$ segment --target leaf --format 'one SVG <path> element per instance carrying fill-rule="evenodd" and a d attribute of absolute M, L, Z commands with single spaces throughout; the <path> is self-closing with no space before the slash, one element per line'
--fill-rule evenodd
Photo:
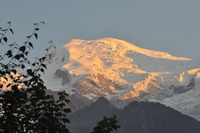
<path fill-rule="evenodd" d="M 10 47 L 14 46 L 13 42 L 12 44 L 7 45 Z"/>
<path fill-rule="evenodd" d="M 72 111 L 68 108 L 65 108 L 63 111 L 66 113 L 70 113 Z"/>
<path fill-rule="evenodd" d="M 13 84 L 10 83 L 5 87 L 9 87 Z"/>
<path fill-rule="evenodd" d="M 37 40 L 38 38 L 38 34 L 36 32 L 34 35 Z"/>
<path fill-rule="evenodd" d="M 46 57 L 43 57 L 39 58 L 39 60 L 40 62 L 45 61 Z"/>
<path fill-rule="evenodd" d="M 25 53 L 26 57 L 27 56 L 29 52 L 27 50 Z"/>
<path fill-rule="evenodd" d="M 25 65 L 22 64 L 21 67 L 23 70 L 25 67 Z"/>
<path fill-rule="evenodd" d="M 66 105 L 63 103 L 59 103 L 58 106 L 63 107 Z"/>
<path fill-rule="evenodd" d="M 23 58 L 25 58 L 24 54 L 20 54 L 19 56 Z"/>
<path fill-rule="evenodd" d="M 8 57 L 8 58 L 12 57 L 12 50 L 8 50 L 6 54 Z"/>
<path fill-rule="evenodd" d="M 29 41 L 29 46 L 33 48 L 33 44 L 30 42 Z"/>
<path fill-rule="evenodd" d="M 20 59 L 20 55 L 18 54 L 13 57 L 18 60 Z"/>
<path fill-rule="evenodd" d="M 66 103 L 70 103 L 70 100 L 66 99 L 64 99 Z"/>
<path fill-rule="evenodd" d="M 23 84 L 28 85 L 28 81 L 23 81 Z"/>
<path fill-rule="evenodd" d="M 4 37 L 3 40 L 7 43 L 8 40 L 7 37 Z"/>
<path fill-rule="evenodd" d="M 22 46 L 18 49 L 24 53 L 26 49 L 26 47 L 24 46 Z"/>
<path fill-rule="evenodd" d="M 42 68 L 39 70 L 44 73 L 44 69 Z"/>
<path fill-rule="evenodd" d="M 17 72 L 16 70 L 12 70 L 12 71 L 15 75 Z"/>
<path fill-rule="evenodd" d="M 62 121 L 65 123 L 70 123 L 70 120 L 66 118 L 62 118 Z"/>
<path fill-rule="evenodd" d="M 47 68 L 45 64 L 41 64 L 41 66 L 45 68 L 46 70 Z"/>
<path fill-rule="evenodd" d="M 29 39 L 31 36 L 31 35 L 26 37 Z M 26 43 L 26 42 L 25 41 L 25 43 Z"/>
<path fill-rule="evenodd" d="M 7 81 L 8 81 L 8 78 L 6 77 L 2 77 Z"/>
<path fill-rule="evenodd" d="M 28 69 L 27 72 L 27 74 L 32 75 L 33 73 L 31 69 Z"/>
<path fill-rule="evenodd" d="M 4 65 L 4 68 L 7 69 L 8 69 L 8 65 Z"/>
<path fill-rule="evenodd" d="M 10 27 L 10 31 L 13 35 L 15 33 L 13 31 Z"/>
<path fill-rule="evenodd" d="M 63 93 L 65 96 L 69 96 L 68 93 L 67 94 L 64 90 Z"/>

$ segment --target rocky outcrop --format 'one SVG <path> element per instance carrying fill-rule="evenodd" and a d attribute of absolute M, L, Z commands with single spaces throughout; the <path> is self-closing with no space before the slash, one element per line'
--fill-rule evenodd
<path fill-rule="evenodd" d="M 64 71 L 60 69 L 57 69 L 55 73 L 55 77 L 57 78 L 61 78 L 62 80 L 62 84 L 64 85 L 70 82 L 71 78 L 71 76 L 67 70 Z"/>

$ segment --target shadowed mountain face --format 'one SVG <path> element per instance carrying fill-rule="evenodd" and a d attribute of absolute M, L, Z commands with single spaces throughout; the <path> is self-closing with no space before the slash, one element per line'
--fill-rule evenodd
<path fill-rule="evenodd" d="M 105 116 L 111 116 L 116 115 L 121 128 L 112 133 L 200 133 L 200 122 L 188 116 L 184 115 L 177 111 L 171 108 L 158 103 L 142 102 L 135 102 L 137 101 L 132 102 L 128 105 L 122 110 L 118 109 L 110 103 L 107 99 L 103 98 L 99 98 L 96 102 L 92 104 L 88 107 L 80 110 L 70 115 L 71 124 L 69 126 L 71 133 L 88 133 L 92 131 L 92 129 L 96 124 L 99 121 Z"/>
<path fill-rule="evenodd" d="M 120 113 L 119 118 L 119 120 L 122 127 L 122 129 L 118 132 L 121 133 L 196 133 L 200 132 L 200 123 L 194 119 L 185 115 L 183 115 L 179 112 L 171 108 L 165 106 L 158 103 L 140 102 L 133 102 L 124 108 L 124 110 Z"/>
<path fill-rule="evenodd" d="M 95 127 L 97 122 L 103 118 L 103 116 L 113 116 L 113 114 L 118 114 L 119 110 L 106 99 L 107 98 L 100 97 L 96 102 L 91 104 L 90 106 L 80 110 L 74 113 L 73 113 L 69 116 L 70 122 L 71 122 L 69 126 L 70 130 L 71 133 L 89 133 L 92 131 L 93 127 Z"/>

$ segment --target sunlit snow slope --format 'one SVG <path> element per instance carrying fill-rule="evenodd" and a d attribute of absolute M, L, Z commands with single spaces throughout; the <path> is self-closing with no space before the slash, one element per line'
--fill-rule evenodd
<path fill-rule="evenodd" d="M 173 100 L 176 95 L 178 95 L 184 100 L 180 95 L 185 96 L 186 93 L 193 94 L 188 92 L 199 91 L 200 65 L 200 60 L 196 59 L 196 60 L 180 57 L 175 57 L 167 53 L 163 52 L 144 49 L 136 46 L 126 41 L 110 38 L 105 38 L 101 39 L 88 41 L 75 39 L 65 45 L 60 47 L 54 52 L 52 52 L 53 62 L 48 65 L 48 69 L 44 78 L 49 88 L 53 90 L 66 90 L 69 94 L 77 93 L 77 92 L 91 99 L 101 96 L 105 96 L 109 99 L 116 100 L 131 100 L 129 99 L 144 100 L 159 101 L 176 108 L 170 98 Z M 200 98 L 196 100 L 200 102 Z M 179 108 L 177 109 L 181 110 L 183 109 Z"/>

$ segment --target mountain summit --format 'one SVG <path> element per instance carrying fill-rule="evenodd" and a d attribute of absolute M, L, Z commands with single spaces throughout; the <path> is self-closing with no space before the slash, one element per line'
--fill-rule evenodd
<path fill-rule="evenodd" d="M 136 54 L 141 54 L 150 57 L 155 58 L 159 58 L 171 60 L 186 61 L 191 59 L 180 57 L 175 57 L 167 53 L 158 51 L 149 50 L 141 48 L 138 47 L 128 42 L 121 40 L 110 38 L 104 38 L 102 39 L 89 41 L 81 40 L 73 40 L 64 46 L 70 54 L 70 56 L 69 63 L 63 66 L 64 68 L 68 69 L 71 73 L 72 74 L 78 75 L 89 74 L 95 74 L 93 75 L 99 74 L 103 75 L 114 81 L 123 82 L 121 83 L 126 83 L 126 81 L 122 78 L 121 78 L 124 74 L 128 72 L 129 73 L 133 72 L 136 73 L 146 73 L 144 70 L 140 69 L 138 65 L 133 61 L 135 61 L 133 57 Z"/>
<path fill-rule="evenodd" d="M 149 50 L 138 47 L 126 41 L 110 38 L 102 38 L 104 39 L 92 40 L 81 40 L 75 39 L 63 46 L 57 48 L 51 55 L 52 59 L 52 63 L 48 65 L 48 69 L 44 78 L 48 88 L 54 90 L 65 90 L 70 94 L 78 93 L 92 100 L 102 96 L 107 98 L 117 104 L 117 106 L 126 106 L 123 104 L 118 105 L 118 100 L 122 101 L 143 100 L 160 102 L 175 108 L 186 114 L 200 118 L 200 114 L 196 113 L 199 108 L 200 99 L 196 95 L 200 94 L 199 86 L 200 70 L 200 61 L 182 57 L 176 57 L 164 52 Z M 196 110 L 191 110 L 191 106 L 187 108 L 185 104 L 192 101 L 196 104 L 191 104 Z M 190 98 L 185 99 L 181 96 L 188 97 L 195 97 L 195 100 Z M 177 103 L 173 103 L 174 99 L 176 99 Z M 182 107 L 178 105 L 185 105 Z"/>

